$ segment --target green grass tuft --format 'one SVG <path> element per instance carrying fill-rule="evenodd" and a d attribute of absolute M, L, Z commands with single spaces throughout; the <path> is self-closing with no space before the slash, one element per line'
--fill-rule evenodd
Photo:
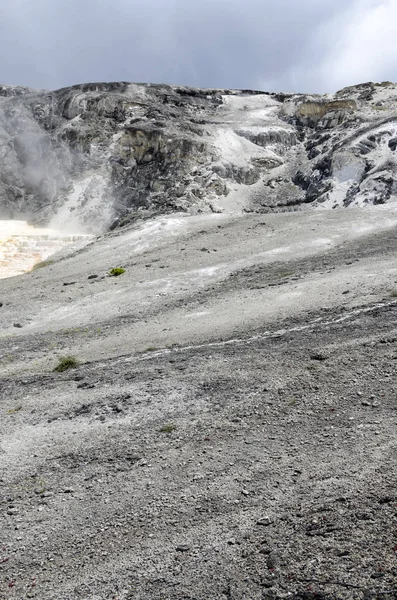
<path fill-rule="evenodd" d="M 169 423 L 171 424 L 166 424 L 161 427 L 160 432 L 161 433 L 165 433 L 169 434 L 173 432 L 177 428 L 175 424 Z"/>
<path fill-rule="evenodd" d="M 59 363 L 58 364 L 53 370 L 55 372 L 63 372 L 69 369 L 77 367 L 79 363 L 77 359 L 75 357 L 71 356 L 67 356 L 59 359 Z"/>
<path fill-rule="evenodd" d="M 111 269 L 110 270 L 108 273 L 109 276 L 117 277 L 125 273 L 126 271 L 124 268 L 120 267 L 115 267 Z"/>

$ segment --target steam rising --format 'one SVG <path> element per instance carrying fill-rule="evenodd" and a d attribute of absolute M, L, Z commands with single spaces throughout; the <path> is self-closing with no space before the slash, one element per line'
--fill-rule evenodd
<path fill-rule="evenodd" d="M 18 97 L 2 98 L 0 86 L 0 154 L 2 176 L 0 182 L 0 219 L 23 219 L 36 224 L 45 225 L 69 234 L 89 234 L 103 232 L 112 220 L 112 214 L 109 204 L 109 185 L 110 173 L 105 169 L 96 171 L 95 175 L 89 170 L 86 157 L 80 148 L 72 146 L 62 139 L 62 130 L 59 126 L 59 115 L 55 117 L 53 104 L 32 97 L 31 102 L 29 93 L 24 95 L 24 102 Z"/>
<path fill-rule="evenodd" d="M 59 231 L 47 228 L 35 228 L 22 221 L 0 221 L 0 279 L 21 274 L 29 271 L 39 262 L 45 260 L 52 255 L 66 246 L 84 239 L 80 236 L 69 236 Z"/>

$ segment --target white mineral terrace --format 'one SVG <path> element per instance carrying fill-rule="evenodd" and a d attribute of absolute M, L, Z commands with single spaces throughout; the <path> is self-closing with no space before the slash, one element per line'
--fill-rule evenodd
<path fill-rule="evenodd" d="M 47 259 L 54 254 L 66 246 L 89 239 L 92 236 L 82 235 L 75 235 L 57 230 L 44 228 L 35 228 L 24 221 L 10 220 L 0 221 L 0 279 L 17 275 L 30 271 L 37 263 Z"/>

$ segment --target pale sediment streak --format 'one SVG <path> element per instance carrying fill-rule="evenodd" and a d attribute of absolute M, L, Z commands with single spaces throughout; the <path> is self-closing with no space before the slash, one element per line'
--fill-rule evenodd
<path fill-rule="evenodd" d="M 397 300 L 379 302 L 368 306 L 360 307 L 332 317 L 321 317 L 315 318 L 301 325 L 289 328 L 284 328 L 272 331 L 264 331 L 247 337 L 243 336 L 224 340 L 211 341 L 183 346 L 163 349 L 154 352 L 146 353 L 142 356 L 138 357 L 137 356 L 123 357 L 119 360 L 126 362 L 135 362 L 148 360 L 172 353 L 176 354 L 191 351 L 214 348 L 214 349 L 232 346 L 249 345 L 264 340 L 274 338 L 282 338 L 290 334 L 330 327 L 334 326 L 347 321 L 353 321 L 355 318 L 367 313 L 371 313 L 382 309 L 397 306 Z"/>

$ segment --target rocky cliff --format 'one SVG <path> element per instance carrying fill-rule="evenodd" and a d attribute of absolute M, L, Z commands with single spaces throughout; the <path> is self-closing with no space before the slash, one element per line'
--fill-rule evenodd
<path fill-rule="evenodd" d="M 0 219 L 24 218 L 31 222 L 91 233 L 96 233 L 130 221 L 140 214 L 175 211 L 264 212 L 295 209 L 308 204 L 327 208 L 386 203 L 396 196 L 397 85 L 387 82 L 380 84 L 369 83 L 345 89 L 332 96 L 315 96 L 247 91 L 196 89 L 176 86 L 121 83 L 104 83 L 80 85 L 51 92 L 18 87 L 0 86 Z"/>

